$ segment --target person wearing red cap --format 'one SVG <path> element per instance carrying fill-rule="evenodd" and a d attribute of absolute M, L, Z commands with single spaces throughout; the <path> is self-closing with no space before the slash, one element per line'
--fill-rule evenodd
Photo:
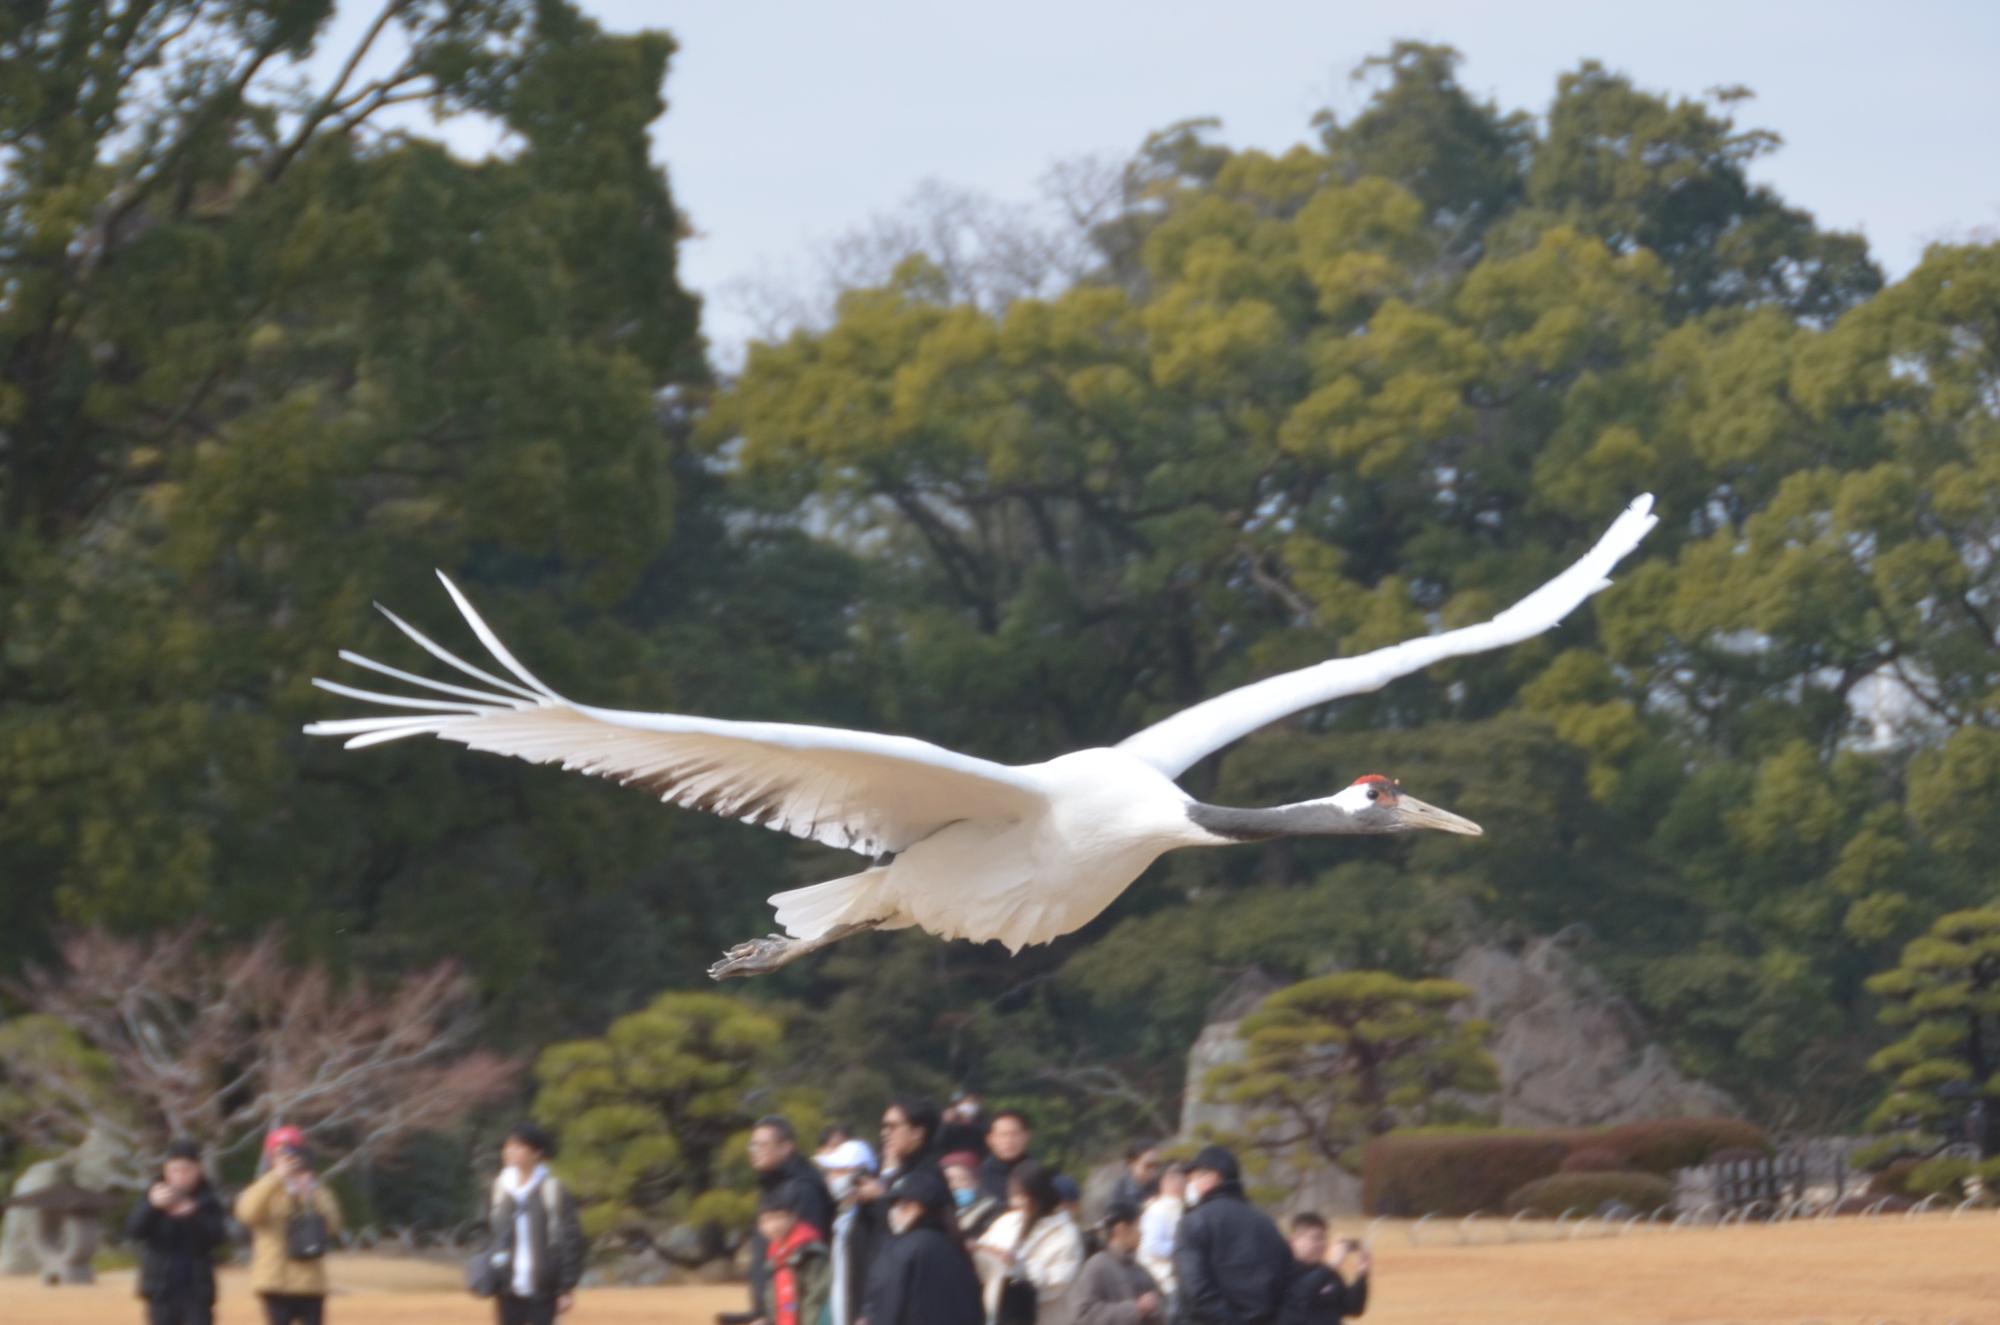
<path fill-rule="evenodd" d="M 265 1139 L 264 1155 L 270 1169 L 237 1197 L 235 1217 L 250 1230 L 252 1242 L 250 1285 L 263 1302 L 268 1325 L 321 1325 L 328 1286 L 323 1258 L 332 1238 L 341 1230 L 341 1211 L 332 1191 L 314 1174 L 303 1131 L 290 1125 L 272 1129 Z"/>

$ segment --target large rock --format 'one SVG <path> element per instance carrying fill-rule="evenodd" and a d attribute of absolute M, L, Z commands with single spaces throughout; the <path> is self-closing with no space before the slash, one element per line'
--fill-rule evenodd
<path fill-rule="evenodd" d="M 1447 974 L 1473 990 L 1465 1015 L 1484 1018 L 1495 1026 L 1490 1048 L 1500 1072 L 1499 1117 L 1504 1126 L 1591 1126 L 1655 1117 L 1731 1114 L 1738 1112 L 1726 1094 L 1679 1074 L 1662 1048 L 1648 1041 L 1638 1015 L 1558 939 L 1538 938 L 1515 948 L 1476 946 L 1462 953 Z M 1237 1024 L 1280 983 L 1253 967 L 1212 1003 L 1208 1021 L 1189 1053 L 1180 1136 L 1189 1142 L 1207 1133 L 1242 1133 L 1243 1110 L 1202 1100 L 1201 1083 L 1213 1067 L 1240 1060 L 1244 1051 Z M 1360 1181 L 1353 1175 L 1319 1166 L 1299 1174 L 1273 1172 L 1255 1181 L 1290 1192 L 1277 1206 L 1282 1210 L 1316 1209 L 1328 1214 L 1360 1211 Z"/>
<path fill-rule="evenodd" d="M 1561 939 L 1539 938 L 1514 951 L 1489 945 L 1467 949 L 1450 968 L 1449 977 L 1472 988 L 1469 1013 L 1492 1022 L 1496 1031 L 1489 1046 L 1501 1073 L 1500 1121 L 1507 1126 L 1591 1126 L 1649 1118 L 1736 1114 L 1736 1104 L 1719 1090 L 1679 1073 L 1662 1047 L 1649 1042 L 1637 1013 L 1595 972 L 1580 962 Z"/>

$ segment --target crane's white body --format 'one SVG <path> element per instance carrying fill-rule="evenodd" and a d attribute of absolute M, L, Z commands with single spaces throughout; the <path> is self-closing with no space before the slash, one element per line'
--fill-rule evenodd
<path fill-rule="evenodd" d="M 1162 720 L 1112 749 L 1089 749 L 1034 765 L 1006 766 L 905 737 L 829 728 L 599 709 L 566 700 L 522 667 L 448 579 L 445 584 L 478 639 L 513 679 L 496 676 L 459 658 L 385 611 L 423 649 L 489 689 L 442 682 L 342 652 L 350 662 L 436 694 L 391 694 L 315 680 L 328 691 L 414 713 L 312 723 L 308 733 L 346 736 L 352 748 L 426 733 L 481 749 L 647 786 L 667 802 L 709 811 L 862 853 L 878 862 L 855 874 L 771 897 L 780 924 L 794 940 L 817 942 L 858 929 L 918 926 L 942 937 L 999 941 L 1014 950 L 1073 931 L 1096 916 L 1166 850 L 1230 841 L 1200 828 L 1188 815 L 1195 802 L 1172 780 L 1195 762 L 1267 723 L 1336 698 L 1370 691 L 1437 660 L 1495 649 L 1545 632 L 1609 581 L 1605 576 L 1656 524 L 1649 497 L 1640 497 L 1578 563 L 1491 621 L 1303 669 L 1243 687 Z"/>
<path fill-rule="evenodd" d="M 813 939 L 846 924 L 891 928 L 915 925 L 946 939 L 997 940 L 1013 951 L 1072 932 L 1096 917 L 1163 853 L 1176 847 L 1217 843 L 1186 817 L 1190 798 L 1163 774 L 1122 751 L 1100 747 L 1017 770 L 1043 786 L 1043 805 L 1022 818 L 992 817 L 958 820 L 909 847 L 884 866 L 771 898 L 780 925 L 794 938 Z"/>

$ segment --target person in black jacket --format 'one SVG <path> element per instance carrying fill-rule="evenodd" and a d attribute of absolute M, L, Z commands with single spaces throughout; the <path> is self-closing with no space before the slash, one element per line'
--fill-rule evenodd
<path fill-rule="evenodd" d="M 982 1192 L 1003 1202 L 1008 1199 L 1009 1181 L 1014 1169 L 1029 1158 L 1032 1137 L 1030 1121 L 1024 1111 L 1009 1108 L 992 1114 L 985 1137 L 987 1157 L 981 1165 L 980 1184 Z"/>
<path fill-rule="evenodd" d="M 1303 1212 L 1290 1219 L 1290 1246 L 1295 1259 L 1294 1278 L 1287 1289 L 1277 1325 L 1337 1325 L 1342 1320 L 1363 1315 L 1367 1304 L 1370 1262 L 1368 1250 L 1344 1237 L 1330 1244 L 1326 1221 L 1317 1213 Z M 1353 1277 L 1349 1279 L 1341 1273 L 1351 1256 Z"/>
<path fill-rule="evenodd" d="M 1193 1325 L 1272 1325 L 1294 1272 L 1292 1251 L 1274 1223 L 1245 1199 L 1237 1159 L 1225 1147 L 1207 1146 L 1188 1165 L 1187 1196 L 1190 1208 L 1180 1222 L 1174 1258 L 1175 1275 L 1186 1319 Z"/>
<path fill-rule="evenodd" d="M 773 1115 L 759 1119 L 752 1129 L 748 1145 L 749 1158 L 756 1175 L 760 1202 L 768 1198 L 791 1210 L 825 1242 L 832 1238 L 835 1203 L 816 1165 L 798 1152 L 795 1130 L 784 1117 Z M 770 1320 L 765 1242 L 760 1232 L 751 1232 L 749 1272 L 752 1311 L 759 1320 Z"/>
<path fill-rule="evenodd" d="M 957 1231 L 948 1189 L 932 1168 L 919 1167 L 896 1179 L 887 1193 L 889 1235 L 870 1270 L 862 1313 L 868 1325 L 984 1325 L 984 1307 L 978 1278 Z"/>
<path fill-rule="evenodd" d="M 159 1178 L 140 1199 L 125 1222 L 125 1235 L 141 1249 L 138 1294 L 146 1301 L 148 1325 L 211 1325 L 216 1294 L 213 1253 L 227 1242 L 226 1211 L 203 1173 L 198 1147 L 192 1141 L 176 1140 L 168 1147 Z"/>
<path fill-rule="evenodd" d="M 498 1325 L 550 1325 L 569 1310 L 584 1270 L 586 1247 L 576 1201 L 546 1166 L 555 1151 L 552 1137 L 536 1123 L 524 1122 L 511 1129 L 502 1146 L 503 1167 L 491 1189 L 488 1202 L 489 1254 L 500 1276 L 495 1299 Z"/>

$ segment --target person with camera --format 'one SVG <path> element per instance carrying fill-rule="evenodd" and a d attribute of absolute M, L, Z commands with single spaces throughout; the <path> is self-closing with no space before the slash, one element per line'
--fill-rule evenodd
<path fill-rule="evenodd" d="M 1295 1274 L 1287 1290 L 1277 1318 L 1277 1325 L 1337 1325 L 1341 1320 L 1362 1316 L 1367 1304 L 1371 1258 L 1365 1246 L 1345 1237 L 1330 1241 L 1326 1220 L 1316 1213 L 1302 1212 L 1290 1220 L 1289 1241 L 1295 1260 Z"/>
<path fill-rule="evenodd" d="M 334 1194 L 315 1174 L 303 1134 L 297 1127 L 281 1126 L 267 1134 L 263 1153 L 270 1168 L 238 1196 L 234 1214 L 251 1234 L 250 1286 L 262 1301 L 268 1325 L 322 1325 L 328 1288 L 324 1259 L 341 1227 L 341 1212 Z"/>
<path fill-rule="evenodd" d="M 486 1255 L 491 1277 L 475 1289 L 490 1289 L 495 1301 L 499 1325 L 552 1325 L 557 1316 L 569 1311 L 584 1269 L 585 1247 L 576 1201 L 549 1171 L 546 1161 L 554 1156 L 554 1139 L 535 1122 L 522 1122 L 510 1130 L 502 1145 L 502 1168 L 493 1185 L 488 1204 L 489 1242 Z"/>
<path fill-rule="evenodd" d="M 139 1294 L 147 1303 L 147 1325 L 211 1325 L 216 1294 L 213 1253 L 227 1242 L 226 1214 L 203 1171 L 198 1147 L 193 1141 L 176 1140 L 168 1147 L 159 1178 L 147 1189 L 125 1222 L 125 1234 L 140 1250 Z"/>

